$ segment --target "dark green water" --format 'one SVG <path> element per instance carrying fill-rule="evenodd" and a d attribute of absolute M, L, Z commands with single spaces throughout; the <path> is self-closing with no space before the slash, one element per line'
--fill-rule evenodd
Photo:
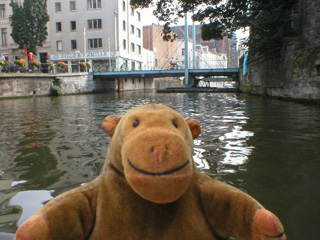
<path fill-rule="evenodd" d="M 26 99 L 0 100 L 0 232 L 14 233 L 16 228 L 47 201 L 61 193 L 91 180 L 100 173 L 110 140 L 101 129 L 101 122 L 107 114 L 123 114 L 129 109 L 135 106 L 153 102 L 169 105 L 186 117 L 192 117 L 198 119 L 202 126 L 202 133 L 195 142 L 194 158 L 199 169 L 213 177 L 242 189 L 254 197 L 266 207 L 278 215 L 285 227 L 289 240 L 299 239 L 314 240 L 319 239 L 320 211 L 320 107 L 235 94 L 213 94 L 209 93 L 191 94 L 158 94 L 151 92 L 127 92 L 119 95 L 115 93 L 109 94 L 68 96 L 53 98 L 46 97 Z"/>

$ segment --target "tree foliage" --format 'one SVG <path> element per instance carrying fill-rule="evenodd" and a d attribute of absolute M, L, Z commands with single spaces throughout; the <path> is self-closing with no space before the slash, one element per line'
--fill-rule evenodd
<path fill-rule="evenodd" d="M 250 27 L 250 38 L 244 43 L 249 46 L 251 55 L 264 54 L 274 48 L 279 47 L 283 44 L 283 38 L 291 33 L 290 25 L 291 21 L 292 10 L 296 7 L 298 0 L 131 0 L 131 4 L 136 7 L 147 8 L 153 6 L 155 7 L 154 14 L 159 20 L 165 22 L 164 34 L 170 35 L 169 26 L 176 23 L 179 18 L 184 17 L 186 12 L 190 12 L 194 21 L 200 22 L 202 26 L 202 40 L 221 39 L 225 37 L 232 38 L 236 30 Z M 172 39 L 172 36 L 165 36 L 166 39 Z"/>
<path fill-rule="evenodd" d="M 23 49 L 25 44 L 26 44 L 28 51 L 37 54 L 37 46 L 43 46 L 44 41 L 47 39 L 48 34 L 46 25 L 49 20 L 49 17 L 47 11 L 47 7 L 46 0 L 25 0 L 22 5 L 16 1 L 11 0 L 10 6 L 12 7 L 12 14 L 10 18 L 10 21 L 12 29 L 11 37 L 13 38 L 14 42 L 18 44 L 19 49 Z"/>

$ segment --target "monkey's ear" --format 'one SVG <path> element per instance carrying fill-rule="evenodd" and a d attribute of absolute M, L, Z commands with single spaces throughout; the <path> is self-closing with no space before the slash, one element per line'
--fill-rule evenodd
<path fill-rule="evenodd" d="M 193 139 L 197 138 L 199 135 L 201 131 L 200 127 L 200 123 L 196 120 L 192 118 L 186 118 L 185 120 L 189 127 L 191 131 Z"/>
<path fill-rule="evenodd" d="M 105 117 L 105 118 L 102 123 L 102 127 L 105 133 L 111 137 L 112 137 L 118 124 L 122 117 L 121 115 L 112 115 Z"/>

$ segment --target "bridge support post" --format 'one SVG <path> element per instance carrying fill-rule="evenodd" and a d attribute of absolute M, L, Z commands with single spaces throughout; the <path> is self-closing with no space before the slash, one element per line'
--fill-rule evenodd
<path fill-rule="evenodd" d="M 193 69 L 196 69 L 196 45 L 195 30 L 195 23 L 196 22 L 192 21 L 193 25 L 192 23 L 192 35 L 193 49 L 192 48 L 193 55 L 192 60 L 193 58 Z"/>
<path fill-rule="evenodd" d="M 189 83 L 189 58 L 188 43 L 189 39 L 188 32 L 188 22 L 187 17 L 188 19 L 187 13 L 186 11 L 185 16 L 185 28 L 184 26 L 185 34 L 185 78 L 185 82 L 184 82 L 186 87 L 188 87 Z"/>

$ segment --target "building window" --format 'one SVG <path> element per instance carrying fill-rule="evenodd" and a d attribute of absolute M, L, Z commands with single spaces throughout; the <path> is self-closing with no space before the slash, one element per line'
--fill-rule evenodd
<path fill-rule="evenodd" d="M 127 21 L 123 20 L 123 31 L 126 31 L 126 22 Z"/>
<path fill-rule="evenodd" d="M 56 22 L 56 32 L 61 32 L 62 30 L 62 26 L 61 22 Z"/>
<path fill-rule="evenodd" d="M 7 28 L 1 28 L 1 41 L 2 45 L 7 45 Z"/>
<path fill-rule="evenodd" d="M 122 3 L 122 7 L 123 11 L 126 11 L 126 2 L 124 0 Z"/>
<path fill-rule="evenodd" d="M 75 31 L 76 29 L 76 21 L 71 21 L 70 23 L 70 27 L 71 31 Z"/>
<path fill-rule="evenodd" d="M 89 49 L 102 48 L 102 38 L 96 38 L 92 39 L 88 39 L 89 45 Z"/>
<path fill-rule="evenodd" d="M 76 9 L 76 1 L 74 0 L 70 0 L 70 11 L 75 11 Z"/>
<path fill-rule="evenodd" d="M 61 12 L 61 2 L 55 2 L 55 12 Z"/>
<path fill-rule="evenodd" d="M 134 7 L 131 7 L 131 16 L 134 16 Z"/>
<path fill-rule="evenodd" d="M 77 40 L 71 40 L 71 49 L 73 50 L 77 49 Z"/>
<path fill-rule="evenodd" d="M 141 38 L 141 29 L 137 28 L 137 37 L 140 38 Z"/>
<path fill-rule="evenodd" d="M 133 43 L 131 43 L 131 52 L 135 52 L 135 44 Z"/>
<path fill-rule="evenodd" d="M 87 0 L 87 8 L 90 9 L 100 9 L 101 7 L 101 0 Z"/>
<path fill-rule="evenodd" d="M 141 46 L 139 45 L 137 45 L 139 55 L 140 53 L 141 55 Z"/>
<path fill-rule="evenodd" d="M 124 51 L 126 48 L 127 42 L 126 44 L 126 39 L 123 39 L 123 47 Z"/>
<path fill-rule="evenodd" d="M 182 53 L 182 56 L 185 56 L 185 49 L 183 47 L 182 51 L 181 55 Z"/>
<path fill-rule="evenodd" d="M 57 46 L 57 51 L 62 51 L 63 50 L 63 46 L 62 41 L 57 41 L 56 44 L 57 42 L 56 48 Z"/>
<path fill-rule="evenodd" d="M 141 20 L 141 13 L 139 12 L 137 12 L 137 18 L 140 23 Z"/>
<path fill-rule="evenodd" d="M 5 18 L 5 4 L 0 4 L 0 18 Z"/>
<path fill-rule="evenodd" d="M 92 30 L 93 29 L 101 29 L 102 27 L 102 20 L 100 19 L 91 19 L 89 20 L 88 21 L 88 29 Z"/>
<path fill-rule="evenodd" d="M 134 34 L 134 31 L 135 29 L 133 25 L 130 25 L 130 33 L 133 34 Z"/>

